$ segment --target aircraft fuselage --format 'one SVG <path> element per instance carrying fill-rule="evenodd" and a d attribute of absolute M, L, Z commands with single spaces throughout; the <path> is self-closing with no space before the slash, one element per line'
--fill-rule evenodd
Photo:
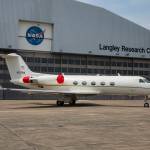
<path fill-rule="evenodd" d="M 18 82 L 15 82 L 15 84 L 18 84 L 22 86 L 34 89 L 38 89 L 53 90 L 57 92 L 62 91 L 60 92 L 67 91 L 72 91 L 72 93 L 79 94 L 101 94 L 120 95 L 142 95 L 150 95 L 150 83 L 145 78 L 138 76 L 95 76 L 67 75 L 61 75 L 64 77 L 64 81 L 61 83 L 58 82 L 58 75 L 44 75 L 44 74 L 38 77 L 30 77 L 30 82 L 25 84 L 21 78 Z"/>

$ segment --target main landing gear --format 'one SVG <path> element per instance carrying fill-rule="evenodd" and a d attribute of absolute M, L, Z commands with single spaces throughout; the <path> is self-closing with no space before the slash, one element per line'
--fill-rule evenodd
<path fill-rule="evenodd" d="M 56 105 L 60 107 L 64 106 L 65 103 L 69 103 L 70 106 L 74 106 L 76 104 L 76 100 L 64 101 L 57 100 L 56 104 L 58 104 Z"/>
<path fill-rule="evenodd" d="M 70 106 L 74 106 L 76 103 L 77 99 L 75 95 L 69 96 L 71 95 L 62 95 L 64 96 L 60 96 L 62 97 L 58 99 L 56 103 L 57 105 L 57 106 L 61 107 L 64 106 L 65 103 L 69 103 Z"/>
<path fill-rule="evenodd" d="M 57 106 L 64 106 L 64 101 L 59 101 L 58 99 L 57 104 Z"/>
<path fill-rule="evenodd" d="M 75 105 L 76 104 L 76 100 L 70 100 L 69 103 L 71 106 Z"/>
<path fill-rule="evenodd" d="M 145 96 L 144 105 L 145 108 L 149 108 L 150 107 L 148 101 L 148 96 Z"/>

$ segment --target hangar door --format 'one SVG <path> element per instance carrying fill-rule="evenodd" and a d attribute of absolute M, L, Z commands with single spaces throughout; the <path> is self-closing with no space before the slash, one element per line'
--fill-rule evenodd
<path fill-rule="evenodd" d="M 26 21 L 19 21 L 19 49 L 27 50 L 31 50 L 46 51 L 51 51 L 52 47 L 52 31 L 53 29 L 52 24 L 45 23 L 41 23 Z"/>

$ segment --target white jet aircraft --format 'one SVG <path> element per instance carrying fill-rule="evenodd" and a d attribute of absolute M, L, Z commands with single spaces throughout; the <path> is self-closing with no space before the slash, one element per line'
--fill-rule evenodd
<path fill-rule="evenodd" d="M 11 78 L 11 82 L 17 85 L 23 86 L 24 87 L 29 89 L 8 89 L 10 90 L 19 91 L 29 93 L 40 93 L 59 94 L 61 98 L 58 98 L 57 103 L 58 106 L 63 106 L 65 102 L 66 103 L 73 105 L 76 103 L 77 99 L 78 96 L 82 96 L 99 95 L 99 94 L 104 95 L 118 95 L 141 96 L 145 96 L 145 100 L 144 107 L 149 107 L 148 98 L 150 94 L 150 81 L 147 79 L 143 77 L 139 76 L 102 76 L 98 75 L 94 76 L 82 75 L 65 75 L 61 73 L 57 75 L 49 74 L 36 73 L 31 71 L 28 67 L 24 61 L 21 56 L 15 53 L 11 53 L 9 54 L 0 54 L 1 57 L 5 58 Z"/>

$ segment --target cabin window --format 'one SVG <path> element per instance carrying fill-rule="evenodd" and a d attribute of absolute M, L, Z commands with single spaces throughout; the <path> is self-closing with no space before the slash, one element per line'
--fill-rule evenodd
<path fill-rule="evenodd" d="M 139 79 L 140 84 L 141 83 L 144 83 L 144 80 L 143 79 Z"/>
<path fill-rule="evenodd" d="M 87 83 L 88 82 L 84 81 L 83 80 L 82 85 L 86 86 L 84 85 L 87 85 Z"/>
<path fill-rule="evenodd" d="M 91 85 L 95 86 L 96 84 L 96 82 L 94 81 L 90 83 L 92 84 Z"/>
<path fill-rule="evenodd" d="M 99 83 L 103 86 L 105 85 L 105 82 L 103 82 Z"/>
<path fill-rule="evenodd" d="M 111 87 L 112 86 L 115 86 L 115 82 L 110 82 Z"/>
<path fill-rule="evenodd" d="M 78 85 L 78 82 L 76 81 L 73 82 L 74 85 Z"/>

